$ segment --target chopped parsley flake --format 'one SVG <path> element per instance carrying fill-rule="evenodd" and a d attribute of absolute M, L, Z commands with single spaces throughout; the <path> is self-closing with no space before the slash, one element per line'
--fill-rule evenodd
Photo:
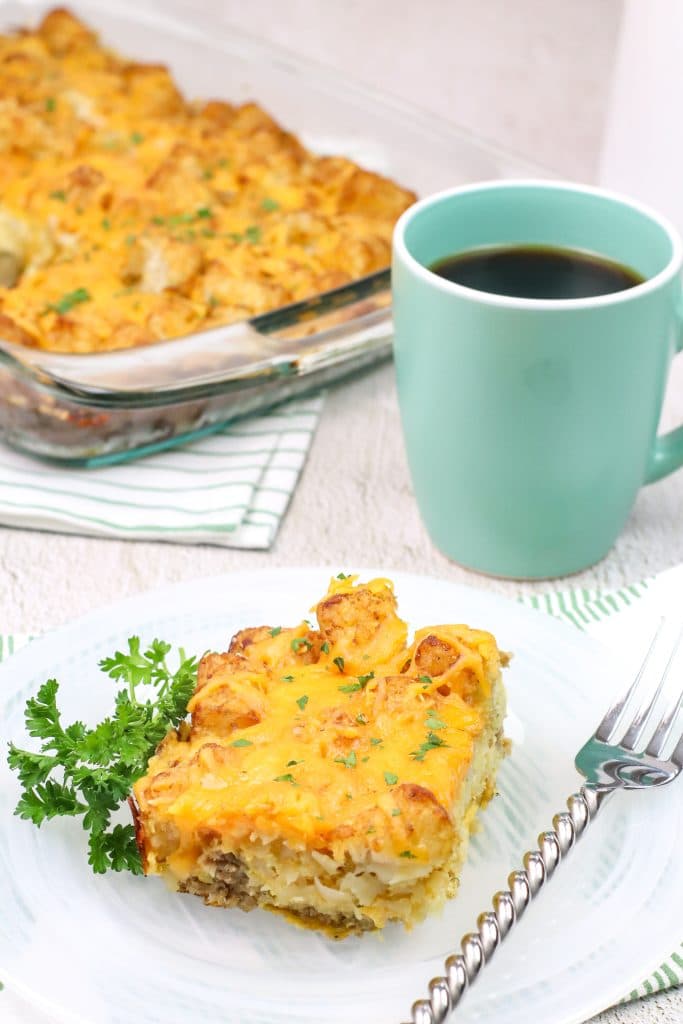
<path fill-rule="evenodd" d="M 292 760 L 288 761 L 286 766 L 289 767 L 298 765 L 304 762 L 302 761 L 304 760 Z"/>
<path fill-rule="evenodd" d="M 391 816 L 398 816 L 402 813 L 400 809 L 398 808 L 393 808 L 391 812 Z"/>
<path fill-rule="evenodd" d="M 346 768 L 355 768 L 357 764 L 357 757 L 355 751 L 352 750 L 346 758 L 340 757 L 335 758 L 335 763 L 339 763 L 343 764 Z"/>
<path fill-rule="evenodd" d="M 281 677 L 281 680 L 288 683 L 293 681 L 295 676 L 291 675 L 286 675 Z"/>
<path fill-rule="evenodd" d="M 426 725 L 428 729 L 434 729 L 438 730 L 447 728 L 446 724 L 438 715 L 434 709 L 429 709 L 427 713 Z"/>
<path fill-rule="evenodd" d="M 274 627 L 269 630 L 269 633 L 271 637 L 275 637 L 279 635 L 281 631 L 282 627 L 278 626 L 279 627 Z"/>
<path fill-rule="evenodd" d="M 144 140 L 144 135 L 136 131 L 133 131 L 130 136 L 130 140 L 133 145 L 140 145 Z"/>
<path fill-rule="evenodd" d="M 306 650 L 310 650 L 312 646 L 311 641 L 304 637 L 296 637 L 292 639 L 290 646 L 292 650 L 297 654 L 302 647 Z"/>
<path fill-rule="evenodd" d="M 54 112 L 56 108 L 56 101 L 54 97 L 48 97 L 45 101 L 45 110 L 48 112 Z"/>
<path fill-rule="evenodd" d="M 350 578 L 349 575 L 342 572 L 341 572 L 337 574 L 336 579 L 342 581 L 346 580 Z"/>
<path fill-rule="evenodd" d="M 357 682 L 338 687 L 341 692 L 348 693 L 357 692 L 365 688 L 365 687 L 370 680 L 374 678 L 374 673 L 372 670 L 369 674 L 357 677 Z"/>
<path fill-rule="evenodd" d="M 376 830 L 374 826 L 370 826 L 366 831 L 366 834 L 371 834 L 375 833 Z"/>
<path fill-rule="evenodd" d="M 384 779 L 387 785 L 391 786 L 395 785 L 398 781 L 398 776 L 392 772 L 384 771 Z"/>
<path fill-rule="evenodd" d="M 370 743 L 374 746 L 376 746 L 382 743 L 382 738 L 372 737 L 370 739 Z"/>
<path fill-rule="evenodd" d="M 66 201 L 66 194 L 64 190 L 54 190 L 49 193 L 49 197 L 56 200 L 64 202 Z"/>
<path fill-rule="evenodd" d="M 428 675 L 421 675 L 418 680 L 423 684 L 425 688 L 432 684 L 432 678 Z"/>
<path fill-rule="evenodd" d="M 249 225 L 245 231 L 244 236 L 249 243 L 254 244 L 258 244 L 261 240 L 261 228 L 257 225 Z"/>
<path fill-rule="evenodd" d="M 237 748 L 242 747 L 252 746 L 252 742 L 245 738 L 239 738 L 233 742 L 229 745 Z"/>
<path fill-rule="evenodd" d="M 409 850 L 404 850 L 398 855 L 402 858 L 412 859 L 416 859 L 414 854 Z"/>
<path fill-rule="evenodd" d="M 173 214 L 167 217 L 156 215 L 151 218 L 151 222 L 156 225 L 161 226 L 177 227 L 177 226 L 195 223 L 200 220 L 210 219 L 213 215 L 210 207 L 200 207 L 196 211 Z M 185 236 L 191 238 L 196 237 L 194 231 L 190 236 L 189 231 Z M 238 240 L 241 240 L 241 236 L 237 236 Z"/>
<path fill-rule="evenodd" d="M 295 786 L 298 784 L 295 779 L 291 773 L 287 773 L 282 775 L 275 777 L 273 781 L 280 782 L 287 782 Z"/>
<path fill-rule="evenodd" d="M 361 759 L 363 763 L 367 762 L 369 759 L 369 755 L 366 755 Z"/>
<path fill-rule="evenodd" d="M 330 650 L 330 648 L 329 644 L 326 640 L 321 646 L 321 651 L 326 654 L 328 654 Z"/>
<path fill-rule="evenodd" d="M 338 656 L 333 659 L 333 663 L 337 666 L 340 673 L 344 673 L 344 664 L 345 666 L 344 657 Z"/>
<path fill-rule="evenodd" d="M 125 243 L 127 246 L 131 246 L 135 244 L 137 237 L 135 234 L 128 234 L 125 239 Z"/>
<path fill-rule="evenodd" d="M 101 220 L 101 227 L 105 230 L 110 230 L 111 228 L 111 221 L 106 217 Z"/>
<path fill-rule="evenodd" d="M 280 205 L 277 201 L 269 197 L 266 197 L 262 200 L 261 205 L 262 209 L 267 212 L 271 212 L 279 209 Z"/>
<path fill-rule="evenodd" d="M 303 695 L 295 701 L 302 711 L 304 710 L 309 700 L 308 695 Z"/>
<path fill-rule="evenodd" d="M 48 309 L 60 315 L 67 313 L 75 306 L 91 299 L 90 293 L 84 288 L 79 288 L 62 296 L 57 302 L 48 304 Z"/>
<path fill-rule="evenodd" d="M 431 750 L 440 747 L 444 747 L 448 746 L 444 740 L 433 732 L 429 731 L 427 735 L 427 739 L 421 744 L 417 751 L 413 751 L 410 756 L 416 761 L 423 762 L 427 753 Z"/>
<path fill-rule="evenodd" d="M 368 724 L 368 720 L 366 716 L 362 713 L 359 713 L 356 717 L 356 722 L 360 724 Z"/>

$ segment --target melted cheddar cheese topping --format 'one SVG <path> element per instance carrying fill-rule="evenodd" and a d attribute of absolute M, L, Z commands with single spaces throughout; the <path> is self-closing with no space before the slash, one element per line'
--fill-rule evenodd
<path fill-rule="evenodd" d="M 475 742 L 488 723 L 492 680 L 498 680 L 501 658 L 492 635 L 457 624 L 419 629 L 408 646 L 406 625 L 397 614 L 393 588 L 387 579 L 360 585 L 351 577 L 332 581 L 328 593 L 316 607 L 318 628 L 304 622 L 295 628 L 261 627 L 238 632 L 226 654 L 207 654 L 200 664 L 196 691 L 190 703 L 191 726 L 169 734 L 134 788 L 138 811 L 138 835 L 146 871 L 168 873 L 176 882 L 192 874 L 206 846 L 234 852 L 254 840 L 313 852 L 338 864 L 373 859 L 417 874 L 446 859 L 453 844 L 454 826 L 451 814 L 470 766 Z"/>
<path fill-rule="evenodd" d="M 164 67 L 129 61 L 101 45 L 94 33 L 67 11 L 54 9 L 35 30 L 0 37 L 0 338 L 62 352 L 86 352 L 135 346 L 239 320 L 339 286 L 389 265 L 391 231 L 396 218 L 413 200 L 415 195 L 343 158 L 314 156 L 254 102 L 237 106 L 218 100 L 185 100 Z"/>

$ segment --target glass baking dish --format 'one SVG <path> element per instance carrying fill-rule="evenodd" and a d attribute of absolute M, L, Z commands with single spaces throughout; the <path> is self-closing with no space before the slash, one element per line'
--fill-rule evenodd
<path fill-rule="evenodd" d="M 86 355 L 57 354 L 0 341 L 0 433 L 5 441 L 31 454 L 71 464 L 95 465 L 129 458 L 193 439 L 234 419 L 355 374 L 391 354 L 390 282 L 388 269 L 321 296 L 242 322 L 135 349 Z M 183 22 L 133 4 L 117 3 L 115 11 L 95 0 L 71 4 L 73 11 L 98 30 L 105 43 L 136 59 L 168 65 L 187 97 L 220 97 L 236 103 L 254 99 L 315 152 L 342 154 L 422 195 L 465 181 L 540 174 L 538 169 L 409 105 L 381 97 L 339 75 L 225 26 Z M 0 31 L 35 23 L 52 5 L 29 0 L 0 1 Z"/>

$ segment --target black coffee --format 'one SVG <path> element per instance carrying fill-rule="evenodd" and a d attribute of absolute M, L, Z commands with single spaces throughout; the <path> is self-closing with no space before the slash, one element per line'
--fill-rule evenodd
<path fill-rule="evenodd" d="M 514 245 L 495 247 L 482 247 L 441 259 L 429 267 L 433 272 L 448 280 L 477 290 L 506 296 L 535 299 L 576 299 L 613 293 L 631 288 L 643 282 L 644 278 L 631 268 L 611 261 L 596 254 L 578 250 L 540 245 Z"/>

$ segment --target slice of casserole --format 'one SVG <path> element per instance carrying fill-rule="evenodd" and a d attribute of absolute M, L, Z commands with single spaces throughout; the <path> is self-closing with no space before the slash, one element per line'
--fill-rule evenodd
<path fill-rule="evenodd" d="M 207 904 L 251 909 L 259 906 L 339 937 L 399 921 L 410 927 L 455 893 L 476 813 L 494 795 L 496 771 L 507 747 L 502 731 L 506 699 L 499 669 L 507 660 L 490 634 L 457 624 L 418 629 L 410 647 L 390 581 L 379 579 L 357 585 L 353 576 L 333 580 L 328 593 L 316 607 L 318 629 L 305 622 L 295 628 L 261 626 L 237 633 L 226 654 L 207 653 L 200 664 L 196 691 L 189 705 L 191 722 L 168 734 L 150 761 L 147 774 L 136 783 L 131 801 L 145 873 L 163 875 L 173 888 L 201 896 Z"/>

